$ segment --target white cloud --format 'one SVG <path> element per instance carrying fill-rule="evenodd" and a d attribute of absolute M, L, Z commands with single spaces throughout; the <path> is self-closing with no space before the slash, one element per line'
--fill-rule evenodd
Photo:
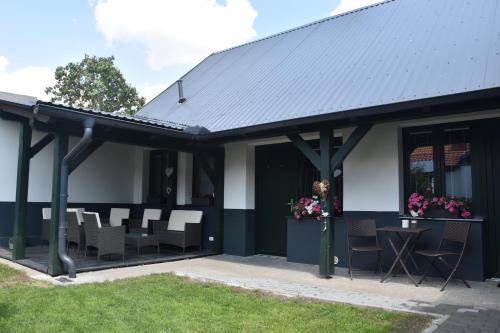
<path fill-rule="evenodd" d="M 335 15 L 350 11 L 359 8 L 374 4 L 382 1 L 380 0 L 341 0 L 339 4 L 331 14 L 331 15 Z"/>
<path fill-rule="evenodd" d="M 142 96 L 146 98 L 146 102 L 148 102 L 158 95 L 168 87 L 168 85 L 166 84 L 154 84 L 150 85 L 147 85 L 141 89 L 139 89 L 139 93 L 141 97 Z"/>
<path fill-rule="evenodd" d="M 95 16 L 98 30 L 102 32 L 109 43 L 119 41 L 141 43 L 147 48 L 147 62 L 152 68 L 157 69 L 172 65 L 197 63 L 212 52 L 233 46 L 247 41 L 257 35 L 252 25 L 258 13 L 247 0 L 226 0 L 225 4 L 219 4 L 214 0 L 99 0 L 95 6 Z"/>
<path fill-rule="evenodd" d="M 9 61 L 6 57 L 0 55 L 0 91 L 20 94 L 32 96 L 42 99 L 47 100 L 48 98 L 44 91 L 47 86 L 55 84 L 54 71 L 47 66 L 32 66 L 24 67 L 14 71 L 9 72 L 7 69 Z"/>

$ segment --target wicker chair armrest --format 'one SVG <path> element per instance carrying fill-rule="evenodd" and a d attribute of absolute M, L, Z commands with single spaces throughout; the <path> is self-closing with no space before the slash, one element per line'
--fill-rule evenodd
<path fill-rule="evenodd" d="M 112 239 L 114 240 L 118 240 L 123 239 L 124 242 L 125 238 L 125 226 L 114 226 L 116 227 L 108 226 L 102 226 L 99 230 L 99 241 L 104 240 L 104 241 Z"/>
<path fill-rule="evenodd" d="M 159 220 L 157 221 L 151 221 L 153 224 L 153 233 L 155 234 L 159 234 L 168 231 L 168 221 Z"/>
<path fill-rule="evenodd" d="M 140 219 L 123 219 L 122 221 L 123 225 L 127 224 L 128 223 L 130 229 L 141 229 L 142 227 L 142 220 Z"/>

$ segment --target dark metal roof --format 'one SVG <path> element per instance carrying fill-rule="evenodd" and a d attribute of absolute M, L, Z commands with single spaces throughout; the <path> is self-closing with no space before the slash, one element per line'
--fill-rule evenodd
<path fill-rule="evenodd" d="M 356 110 L 460 94 L 500 87 L 500 4 L 498 0 L 391 0 L 348 13 L 335 16 L 256 41 L 213 54 L 196 66 L 182 78 L 185 102 L 179 105 L 177 85 L 172 85 L 141 109 L 137 115 L 193 126 L 201 126 L 215 132 L 343 113 L 348 114 Z"/>
<path fill-rule="evenodd" d="M 5 92 L 0 91 L 0 102 L 25 107 L 30 107 L 34 106 L 37 102 L 37 98 L 35 97 L 30 96 L 11 93 Z"/>
<path fill-rule="evenodd" d="M 63 111 L 73 111 L 88 114 L 88 115 L 101 117 L 145 125 L 153 126 L 166 129 L 182 131 L 186 128 L 186 126 L 169 121 L 165 120 L 158 120 L 150 117 L 136 116 L 132 116 L 114 112 L 115 113 L 99 111 L 85 108 L 68 107 L 64 105 L 48 102 L 38 101 L 37 106 L 43 106 L 54 107 L 58 108 Z"/>

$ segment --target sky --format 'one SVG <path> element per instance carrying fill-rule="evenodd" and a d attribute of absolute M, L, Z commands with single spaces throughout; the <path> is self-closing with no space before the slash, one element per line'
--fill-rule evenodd
<path fill-rule="evenodd" d="M 56 67 L 81 60 L 85 54 L 100 56 L 114 56 L 116 64 L 130 84 L 137 88 L 140 94 L 150 100 L 213 52 L 221 50 L 270 35 L 330 16 L 375 3 L 381 0 L 43 0 L 0 0 L 0 10 L 3 14 L 0 23 L 0 91 L 36 96 L 44 101 L 49 99 L 44 90 L 55 83 L 54 72 Z"/>

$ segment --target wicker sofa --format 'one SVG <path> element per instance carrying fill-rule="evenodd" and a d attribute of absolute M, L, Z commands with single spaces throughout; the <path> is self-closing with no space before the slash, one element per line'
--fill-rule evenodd
<path fill-rule="evenodd" d="M 187 247 L 197 246 L 201 251 L 202 237 L 202 224 L 201 224 L 203 213 L 202 211 L 178 210 L 173 210 L 170 215 L 169 221 L 157 221 L 153 223 L 153 233 L 159 236 L 160 244 L 173 245 L 182 248 L 183 254 Z"/>

